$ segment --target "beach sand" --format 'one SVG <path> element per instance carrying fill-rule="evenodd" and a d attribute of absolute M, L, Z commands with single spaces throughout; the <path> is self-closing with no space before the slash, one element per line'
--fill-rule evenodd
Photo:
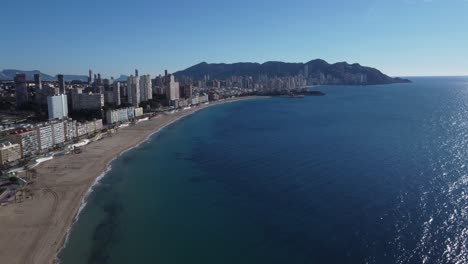
<path fill-rule="evenodd" d="M 120 129 L 117 133 L 112 136 L 83 147 L 81 154 L 73 154 L 57 157 L 40 165 L 36 168 L 37 172 L 37 178 L 31 188 L 34 195 L 32 199 L 28 199 L 23 202 L 0 207 L 0 262 L 9 264 L 24 263 L 54 263 L 58 252 L 62 247 L 68 231 L 75 220 L 83 200 L 99 176 L 103 174 L 111 161 L 125 151 L 143 142 L 152 134 L 169 124 L 183 117 L 210 106 L 247 98 L 237 98 L 199 106 L 191 109 L 170 114 L 164 114 L 136 125 Z"/>

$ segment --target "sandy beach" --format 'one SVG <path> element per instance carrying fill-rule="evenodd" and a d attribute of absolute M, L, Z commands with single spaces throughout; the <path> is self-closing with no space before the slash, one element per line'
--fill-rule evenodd
<path fill-rule="evenodd" d="M 116 134 L 93 143 L 84 147 L 82 154 L 73 154 L 57 157 L 36 167 L 37 177 L 31 188 L 34 194 L 33 199 L 28 199 L 23 202 L 0 207 L 0 258 L 2 263 L 14 264 L 19 263 L 54 263 L 58 252 L 62 247 L 68 231 L 75 220 L 84 198 L 99 176 L 103 174 L 111 161 L 122 153 L 146 140 L 152 134 L 181 118 L 207 107 L 223 103 L 250 98 L 251 97 L 232 99 L 195 107 L 191 109 L 170 114 L 162 114 L 157 117 L 133 126 L 120 129 Z"/>

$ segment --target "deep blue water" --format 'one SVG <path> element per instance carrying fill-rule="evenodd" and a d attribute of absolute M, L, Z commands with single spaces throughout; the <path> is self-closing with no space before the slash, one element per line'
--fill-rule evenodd
<path fill-rule="evenodd" d="M 327 95 L 323 97 L 255 99 L 211 107 L 172 125 L 138 148 L 128 152 L 112 163 L 112 169 L 95 189 L 77 223 L 61 258 L 63 264 L 84 263 L 390 263 L 468 263 L 468 158 L 468 78 L 412 78 L 413 84 L 360 87 L 320 87 Z"/>

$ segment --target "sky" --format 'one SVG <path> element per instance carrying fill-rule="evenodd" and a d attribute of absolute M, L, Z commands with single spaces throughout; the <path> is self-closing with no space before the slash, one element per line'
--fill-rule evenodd
<path fill-rule="evenodd" d="M 344 61 L 374 67 L 391 76 L 423 76 L 468 75 L 468 0 L 240 0 L 165 0 L 108 0 L 19 0 L 0 2 L 1 11 L 0 69 L 38 70 L 53 75 L 60 73 L 86 75 L 90 68 L 106 77 L 130 74 L 137 68 L 141 74 L 157 75 L 168 69 L 171 73 L 201 62 L 218 63 L 279 61 L 294 62 L 306 62 L 313 59 L 320 58 L 332 63 Z"/>

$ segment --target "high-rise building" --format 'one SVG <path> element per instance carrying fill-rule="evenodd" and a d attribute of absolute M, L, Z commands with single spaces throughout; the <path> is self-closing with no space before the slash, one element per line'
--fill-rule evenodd
<path fill-rule="evenodd" d="M 127 89 L 128 103 L 132 105 L 133 106 L 138 107 L 140 102 L 140 87 L 139 78 L 140 77 L 132 75 L 128 77 L 127 82 Z"/>
<path fill-rule="evenodd" d="M 163 76 L 160 75 L 154 79 L 153 84 L 153 94 L 161 95 L 165 94 L 165 87 L 163 79 Z"/>
<path fill-rule="evenodd" d="M 88 83 L 90 86 L 94 83 L 93 73 L 91 69 L 89 70 Z"/>
<path fill-rule="evenodd" d="M 48 111 L 49 119 L 63 119 L 68 117 L 68 112 L 67 95 L 61 94 L 57 96 L 51 96 L 47 97 Z"/>
<path fill-rule="evenodd" d="M 26 74 L 16 74 L 14 81 L 15 81 L 15 91 L 16 103 L 16 107 L 19 108 L 23 105 L 28 102 L 29 96 L 27 88 L 26 78 Z"/>
<path fill-rule="evenodd" d="M 139 77 L 139 74 L 138 69 L 135 69 L 135 76 L 138 77 Z"/>
<path fill-rule="evenodd" d="M 64 75 L 60 74 L 58 76 L 57 74 L 58 81 L 59 91 L 60 89 L 60 94 L 65 94 L 65 84 Z"/>
<path fill-rule="evenodd" d="M 96 80 L 97 85 L 102 85 L 102 81 L 100 73 L 98 73 L 97 76 L 97 82 Z"/>
<path fill-rule="evenodd" d="M 36 91 L 42 90 L 42 84 L 41 77 L 40 73 L 36 73 L 35 75 L 34 73 L 34 78 Z"/>
<path fill-rule="evenodd" d="M 167 79 L 166 82 L 166 94 L 167 98 L 170 102 L 179 99 L 179 83 L 177 82 L 175 82 L 174 75 L 170 74 L 169 74 Z"/>
<path fill-rule="evenodd" d="M 113 100 L 115 105 L 119 106 L 121 105 L 120 90 L 120 83 L 118 82 L 114 82 L 112 85 Z"/>
<path fill-rule="evenodd" d="M 149 75 L 142 75 L 140 78 L 139 83 L 140 81 L 140 101 L 147 101 L 152 99 L 152 83 L 151 76 Z"/>
<path fill-rule="evenodd" d="M 304 77 L 307 79 L 309 76 L 309 69 L 307 64 L 305 64 L 304 69 Z"/>
<path fill-rule="evenodd" d="M 193 88 L 192 84 L 188 84 L 184 86 L 184 98 L 189 99 L 191 99 L 193 94 Z"/>

